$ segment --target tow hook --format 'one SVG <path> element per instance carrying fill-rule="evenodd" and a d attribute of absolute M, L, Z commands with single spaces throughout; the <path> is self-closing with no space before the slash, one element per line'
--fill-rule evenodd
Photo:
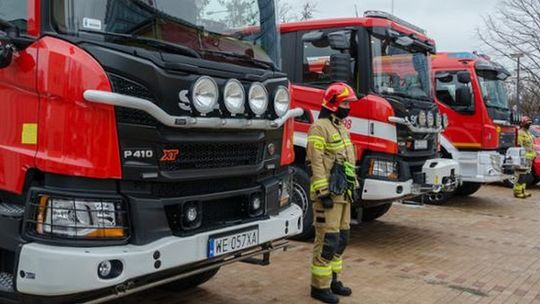
<path fill-rule="evenodd" d="M 116 295 L 117 294 L 121 294 L 125 293 L 129 290 L 135 287 L 135 283 L 132 281 L 131 281 L 115 286 Z"/>

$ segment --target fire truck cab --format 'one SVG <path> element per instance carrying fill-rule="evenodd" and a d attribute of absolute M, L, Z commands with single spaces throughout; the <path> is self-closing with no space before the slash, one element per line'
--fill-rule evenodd
<path fill-rule="evenodd" d="M 181 287 L 197 285 L 211 278 L 221 266 L 237 261 L 268 264 L 270 252 L 287 246 L 285 239 L 302 231 L 302 209 L 291 203 L 293 148 L 293 118 L 302 114 L 302 109 L 291 109 L 287 76 L 279 71 L 281 60 L 275 4 L 273 0 L 250 1 L 246 7 L 250 20 L 226 20 L 227 6 L 222 1 L 100 0 L 5 0 L 0 11 L 0 202 L 0 301 L 20 303 L 80 303 L 88 301 L 96 303 L 163 284 Z"/>
<path fill-rule="evenodd" d="M 295 145 L 297 174 L 295 178 L 295 194 L 304 201 L 294 201 L 304 209 L 304 225 L 307 235 L 312 219 L 309 198 L 309 181 L 305 166 L 305 150 L 307 143 L 307 133 L 312 122 L 318 118 L 324 91 L 328 85 L 336 81 L 343 81 L 355 88 L 360 101 L 351 105 L 351 115 L 343 122 L 351 132 L 351 137 L 357 153 L 357 172 L 361 182 L 360 197 L 356 210 L 359 220 L 370 221 L 380 217 L 388 211 L 393 201 L 416 196 L 434 190 L 438 192 L 451 191 L 457 186 L 459 173 L 458 164 L 454 161 L 438 157 L 438 136 L 447 122 L 446 116 L 440 114 L 433 96 L 429 55 L 435 52 L 435 42 L 427 37 L 421 29 L 389 14 L 371 11 L 362 18 L 320 20 L 282 24 L 282 52 L 286 55 L 283 66 L 292 82 L 293 104 L 304 109 L 304 115 L 296 119 L 294 141 Z"/>
<path fill-rule="evenodd" d="M 432 63 L 437 101 L 440 111 L 448 116 L 449 124 L 441 137 L 441 145 L 443 154 L 447 157 L 457 160 L 460 165 L 461 177 L 464 183 L 455 191 L 456 195 L 469 195 L 474 193 L 485 183 L 501 182 L 511 177 L 515 168 L 525 166 L 524 149 L 516 147 L 517 126 L 521 116 L 509 109 L 508 96 L 504 82 L 511 74 L 504 67 L 492 61 L 486 56 L 473 53 L 461 52 L 459 53 L 439 53 L 433 57 Z M 444 203 L 450 196 L 429 195 L 428 200 L 433 203 Z"/>

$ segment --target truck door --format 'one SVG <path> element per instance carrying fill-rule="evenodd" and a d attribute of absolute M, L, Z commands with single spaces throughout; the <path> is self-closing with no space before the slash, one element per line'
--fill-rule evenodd
<path fill-rule="evenodd" d="M 439 107 L 442 113 L 447 113 L 449 120 L 449 125 L 443 135 L 452 142 L 455 147 L 461 150 L 471 150 L 481 148 L 482 136 L 482 113 L 478 109 L 480 103 L 478 94 L 472 84 L 470 71 L 462 70 L 438 70 L 435 75 L 436 95 Z"/>
<path fill-rule="evenodd" d="M 25 175 L 28 170 L 34 166 L 34 157 L 37 149 L 38 109 L 39 100 L 36 88 L 36 76 L 37 48 L 33 45 L 21 50 L 15 51 L 11 63 L 0 71 L 0 189 L 19 193 L 23 190 Z M 1 26 L 0 30 L 5 31 L 18 29 L 21 35 L 26 35 L 28 20 L 35 17 L 29 15 L 29 1 L 17 0 L 2 0 L 0 10 L 0 19 L 8 23 Z M 8 24 L 12 26 L 10 30 Z"/>

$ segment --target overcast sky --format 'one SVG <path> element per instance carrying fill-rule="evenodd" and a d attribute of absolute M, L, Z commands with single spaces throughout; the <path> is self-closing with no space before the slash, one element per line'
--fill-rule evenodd
<path fill-rule="evenodd" d="M 482 17 L 492 13 L 496 10 L 497 4 L 500 0 L 394 0 L 394 14 L 401 18 L 427 30 L 430 37 L 435 39 L 439 51 L 471 51 L 484 49 L 476 34 L 476 28 L 484 26 Z M 355 3 L 361 16 L 365 10 L 382 10 L 390 12 L 392 7 L 392 0 L 314 0 L 317 4 L 316 18 L 355 16 Z"/>

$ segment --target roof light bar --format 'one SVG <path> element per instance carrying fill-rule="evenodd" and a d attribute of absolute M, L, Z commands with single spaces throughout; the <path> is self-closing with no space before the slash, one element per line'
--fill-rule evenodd
<path fill-rule="evenodd" d="M 425 35 L 427 31 L 421 28 L 406 21 L 386 12 L 373 10 L 369 10 L 364 13 L 364 17 L 379 18 L 386 19 L 392 21 L 410 28 Z"/>

